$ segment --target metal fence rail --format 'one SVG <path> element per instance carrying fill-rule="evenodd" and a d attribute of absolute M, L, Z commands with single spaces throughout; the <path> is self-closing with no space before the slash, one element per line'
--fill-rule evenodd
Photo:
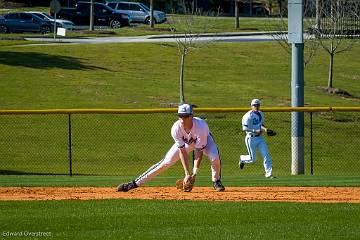
<path fill-rule="evenodd" d="M 175 113 L 177 109 L 112 109 L 20 110 L 0 110 L 0 174 L 43 174 L 92 175 L 136 176 L 153 164 L 161 159 L 173 143 L 169 130 L 176 119 Z M 265 113 L 265 124 L 279 133 L 276 137 L 266 139 L 273 162 L 274 175 L 291 175 L 291 112 L 296 111 L 305 112 L 305 174 L 356 176 L 360 175 L 360 130 L 359 126 L 360 118 L 360 107 L 307 107 L 303 108 L 261 108 Z M 244 142 L 244 135 L 241 130 L 241 118 L 248 108 L 195 108 L 195 115 L 206 119 L 218 145 L 222 160 L 222 174 L 230 176 L 249 175 L 263 175 L 261 155 L 255 164 L 247 165 L 245 171 L 240 171 L 238 167 L 239 155 L 247 153 Z M 180 163 L 162 175 L 182 175 Z M 209 175 L 210 165 L 205 159 L 200 174 Z"/>

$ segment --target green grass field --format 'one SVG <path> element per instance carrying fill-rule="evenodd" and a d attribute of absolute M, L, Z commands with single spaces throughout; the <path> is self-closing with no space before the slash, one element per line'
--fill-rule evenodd
<path fill-rule="evenodd" d="M 358 225 L 360 213 L 360 204 L 317 204 L 303 203 L 158 201 L 142 200 L 107 200 L 103 201 L 0 201 L 0 233 L 3 239 L 25 239 L 17 234 L 42 232 L 51 235 L 40 239 L 292 239 L 358 239 L 360 235 Z M 30 42 L 2 40 L 0 44 L 0 95 L 1 109 L 103 108 L 150 108 L 167 107 L 179 101 L 179 59 L 175 48 L 157 44 L 120 44 L 24 46 Z M 147 116 L 79 115 L 73 116 L 74 177 L 68 176 L 67 116 L 60 115 L 44 116 L 0 116 L 0 186 L 113 186 L 133 178 L 160 159 L 172 142 L 169 131 L 174 115 L 145 115 Z M 314 176 L 309 174 L 309 152 L 306 150 L 306 176 L 290 176 L 290 117 L 288 113 L 268 113 L 266 122 L 280 133 L 277 138 L 267 140 L 274 162 L 274 172 L 279 178 L 267 182 L 263 177 L 261 160 L 240 172 L 237 166 L 238 155 L 245 151 L 240 126 L 241 113 L 233 114 L 199 114 L 209 122 L 223 158 L 223 181 L 225 186 L 360 186 L 359 141 L 359 115 L 355 113 L 318 114 L 314 115 L 315 135 Z M 290 106 L 290 57 L 275 43 L 215 43 L 187 57 L 185 75 L 185 99 L 202 107 L 246 107 L 252 98 L 260 96 L 265 106 Z M 319 91 L 317 87 L 326 85 L 328 56 L 320 51 L 305 71 L 305 104 L 312 106 L 359 106 L 358 100 L 335 97 Z M 356 97 L 360 96 L 360 62 L 356 61 L 360 53 L 360 47 L 357 43 L 352 50 L 335 57 L 335 86 L 346 90 Z M 170 186 L 181 173 L 181 168 L 178 164 L 152 182 L 148 186 Z M 209 162 L 205 159 L 198 180 L 198 186 L 209 186 Z M 309 118 L 306 114 L 306 146 L 309 147 Z M 230 27 L 232 19 L 222 23 Z M 141 30 L 137 35 L 147 33 Z"/>
<path fill-rule="evenodd" d="M 19 232 L 50 233 L 51 237 L 39 237 L 38 239 L 152 239 L 268 239 L 358 239 L 360 232 L 358 225 L 360 204 L 352 204 L 262 203 L 239 203 L 176 201 L 108 200 L 104 201 L 70 201 L 0 202 L 0 219 L 2 235 Z M 20 238 L 4 237 L 2 239 L 22 239 Z"/>
<path fill-rule="evenodd" d="M 2 175 L 0 178 L 0 186 L 7 187 L 24 187 L 28 186 L 35 187 L 39 187 L 43 186 L 50 187 L 84 187 L 88 186 L 99 187 L 114 187 L 114 191 L 118 184 L 128 181 L 131 176 L 72 176 L 72 177 L 64 175 L 49 176 L 37 175 L 10 175 L 6 176 Z M 224 175 L 222 179 L 225 186 L 236 186 L 240 187 L 257 186 L 282 186 L 286 187 L 291 186 L 305 186 L 312 187 L 321 186 L 325 187 L 330 186 L 336 186 L 343 187 L 348 186 L 356 187 L 360 185 L 360 178 L 358 175 L 348 176 L 306 176 L 302 175 L 296 176 L 282 176 L 271 180 L 265 179 L 261 174 L 253 174 L 249 176 L 230 176 Z M 145 185 L 147 186 L 172 186 L 180 175 L 176 176 L 172 175 L 173 176 L 159 176 L 155 178 L 150 182 Z M 196 186 L 211 186 L 211 180 L 207 173 L 207 175 L 202 175 L 197 177 Z"/>
<path fill-rule="evenodd" d="M 9 41 L 0 49 L 0 84 L 2 109 L 97 108 L 151 108 L 166 107 L 178 102 L 178 70 L 179 60 L 175 48 L 164 46 L 160 44 L 113 44 L 30 46 L 6 45 Z M 215 43 L 188 56 L 185 74 L 185 99 L 202 107 L 247 107 L 250 99 L 260 96 L 265 106 L 290 106 L 290 57 L 275 43 Z M 168 131 L 175 119 L 173 115 L 161 115 L 156 114 L 145 117 L 140 115 L 132 116 L 79 115 L 73 116 L 74 174 L 123 175 L 134 177 L 162 158 L 172 142 Z M 0 130 L 3 137 L 1 146 L 2 172 L 68 174 L 67 115 L 41 116 L 1 116 L 2 123 Z M 356 137 L 350 140 L 346 137 L 359 135 L 358 122 L 360 118 L 356 113 L 314 114 L 314 173 L 324 176 L 341 175 L 358 176 L 360 166 L 357 162 L 359 141 Z M 239 176 L 237 162 L 239 154 L 245 152 L 240 123 L 241 113 L 233 114 L 201 114 L 208 122 L 218 144 L 223 160 L 223 175 Z M 319 91 L 317 87 L 327 85 L 327 56 L 320 51 L 305 71 L 305 104 L 312 106 L 358 106 L 358 99 L 347 99 L 329 95 Z M 267 140 L 274 161 L 274 169 L 277 175 L 288 176 L 290 169 L 290 115 L 286 113 L 268 113 L 266 123 L 278 131 L 280 136 Z M 356 44 L 351 51 L 336 56 L 334 86 L 347 90 L 355 96 L 360 96 L 359 77 L 360 62 L 354 60 L 360 53 L 360 46 Z M 309 115 L 306 115 L 306 172 L 309 173 Z M 262 164 L 259 160 L 255 165 L 249 167 L 245 174 L 262 174 Z M 181 171 L 176 167 L 164 176 L 178 175 Z M 345 150 L 347 159 L 340 164 L 335 164 L 333 159 L 343 159 Z M 204 160 L 204 169 L 209 167 Z M 201 174 L 208 175 L 208 169 Z M 343 149 L 343 141 L 347 147 Z"/>
<path fill-rule="evenodd" d="M 99 44 L 93 45 L 20 46 L 16 45 L 4 45 L 0 50 L 0 79 L 2 109 L 94 108 L 142 108 L 165 107 L 178 102 L 178 70 L 179 60 L 175 48 L 164 46 L 160 44 Z M 187 57 L 185 76 L 185 99 L 202 107 L 245 107 L 252 98 L 261 96 L 264 106 L 290 106 L 290 57 L 275 43 L 215 43 Z M 143 116 L 80 116 L 73 116 L 74 140 L 74 174 L 125 175 L 134 177 L 162 158 L 172 142 L 168 132 L 174 120 L 173 115 L 152 115 L 144 120 Z M 25 173 L 51 173 L 64 174 L 68 173 L 67 116 L 2 116 L 2 147 L 3 171 L 8 172 L 12 170 Z M 348 142 L 347 136 L 359 136 L 358 114 L 318 114 L 314 116 L 315 174 L 328 175 L 358 175 L 359 169 L 356 157 L 350 157 L 341 164 L 334 165 L 334 159 L 341 159 L 345 156 L 342 142 L 346 141 L 347 156 L 359 156 L 359 143 L 357 137 Z M 246 151 L 240 131 L 240 114 L 201 115 L 207 119 L 218 143 L 223 159 L 224 175 L 238 176 L 237 161 L 239 154 Z M 349 99 L 332 96 L 319 91 L 317 87 L 327 85 L 327 56 L 320 51 L 305 71 L 305 104 L 312 106 L 358 106 L 358 99 Z M 279 132 L 279 137 L 267 140 L 274 159 L 274 168 L 280 176 L 287 176 L 290 170 L 290 115 L 285 113 L 268 113 L 266 122 Z M 360 51 L 359 44 L 350 51 L 336 56 L 334 86 L 347 90 L 355 96 L 360 96 L 359 77 L 360 62 L 350 60 L 356 59 Z M 249 167 L 246 174 L 257 174 L 262 172 L 261 160 L 255 165 Z M 306 114 L 306 144 L 309 148 L 309 116 Z M 309 174 L 309 150 L 306 154 L 306 170 Z M 167 172 L 168 175 L 179 174 L 179 168 Z M 326 129 L 337 129 L 330 132 Z"/>
<path fill-rule="evenodd" d="M 169 131 L 172 124 L 175 119 L 173 114 L 127 115 L 93 115 L 72 115 L 72 171 L 73 175 L 114 176 L 122 176 L 129 179 L 135 178 L 149 167 L 162 159 L 166 152 L 173 143 Z M 68 175 L 70 170 L 68 142 L 68 119 L 66 115 L 51 115 L 21 116 L 1 116 L 2 124 L 0 128 L 1 135 L 0 170 L 1 174 L 57 174 Z M 360 169 L 357 159 L 359 153 L 359 139 L 350 140 L 347 136 L 351 134 L 360 134 L 357 126 L 358 120 L 347 122 L 339 122 L 325 119 L 317 115 L 314 119 L 313 142 L 313 172 L 315 176 L 358 176 Z M 238 167 L 239 155 L 247 152 L 245 146 L 239 123 L 240 113 L 233 114 L 200 114 L 209 124 L 220 151 L 222 162 L 222 172 L 223 176 L 245 177 L 262 176 L 263 170 L 260 154 L 256 163 L 247 165 L 245 171 L 240 171 Z M 290 113 L 268 113 L 268 126 L 277 126 L 278 137 L 266 138 L 273 161 L 274 174 L 280 177 L 288 177 L 291 169 L 291 145 L 289 140 L 291 136 L 290 130 Z M 306 119 L 305 160 L 305 169 L 306 175 L 310 175 L 311 169 L 309 115 Z M 161 175 L 165 177 L 182 175 L 181 165 L 179 163 Z M 210 162 L 205 157 L 199 176 L 210 176 Z M 343 149 L 342 143 L 346 143 L 347 151 L 345 156 Z M 340 163 L 333 159 L 347 159 Z M 356 113 L 348 116 L 356 119 Z M 325 129 L 337 129 L 329 133 Z M 327 146 L 338 146 L 331 149 Z"/>
<path fill-rule="evenodd" d="M 1 83 L 2 93 L 0 97 L 3 109 L 85 108 L 137 108 L 164 107 L 179 101 L 179 88 L 178 84 L 179 72 L 179 59 L 176 48 L 157 44 L 143 44 L 106 44 L 78 45 L 20 46 L 1 46 Z M 290 106 L 290 57 L 275 43 L 216 43 L 187 56 L 185 75 L 185 99 L 202 107 L 241 107 L 248 106 L 248 101 L 255 96 L 262 96 L 265 106 Z M 328 57 L 321 50 L 314 60 L 305 70 L 305 104 L 315 106 L 323 105 L 330 106 L 358 106 L 358 100 L 333 97 L 318 90 L 317 86 L 327 86 Z M 351 59 L 356 59 L 360 51 L 360 46 L 356 44 L 351 51 L 335 56 L 334 87 L 345 89 L 355 96 L 360 96 L 360 88 L 358 83 L 360 63 Z M 0 43 L 7 44 L 8 40 Z"/>

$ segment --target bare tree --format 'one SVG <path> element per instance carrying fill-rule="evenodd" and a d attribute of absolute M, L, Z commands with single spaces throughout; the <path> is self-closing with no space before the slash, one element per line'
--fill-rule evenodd
<path fill-rule="evenodd" d="M 269 14 L 267 15 L 272 16 L 273 14 L 273 10 L 275 2 L 275 0 L 267 0 L 264 5 Z"/>
<path fill-rule="evenodd" d="M 316 25 L 315 26 L 317 29 L 320 25 L 320 21 L 321 17 L 320 18 L 321 12 L 320 12 L 322 0 L 315 0 L 315 9 L 316 13 L 315 20 Z"/>
<path fill-rule="evenodd" d="M 204 47 L 217 40 L 210 39 L 205 37 L 214 26 L 214 21 L 216 21 L 218 14 L 204 13 L 187 7 L 183 3 L 184 15 L 173 16 L 169 19 L 169 23 L 173 32 L 173 36 L 176 40 L 176 44 L 180 58 L 180 103 L 185 103 L 184 84 L 184 79 L 185 61 L 188 54 Z"/>
<path fill-rule="evenodd" d="M 283 4 L 284 0 L 278 0 L 277 3 L 278 1 L 279 13 L 283 12 Z"/>
<path fill-rule="evenodd" d="M 327 0 L 317 5 L 317 12 L 318 16 L 315 18 L 315 22 L 310 29 L 310 31 L 323 49 L 329 54 L 328 82 L 326 87 L 329 89 L 333 88 L 333 79 L 334 59 L 335 55 L 347 51 L 351 49 L 355 42 L 352 38 L 355 37 L 360 29 L 360 22 L 356 12 L 359 8 L 359 1 L 349 0 L 345 1 L 341 0 Z M 318 0 L 316 0 L 317 4 Z"/>
<path fill-rule="evenodd" d="M 271 18 L 267 21 L 265 26 L 267 30 L 271 35 L 274 40 L 276 40 L 279 45 L 291 56 L 291 45 L 288 41 L 288 27 L 287 8 L 280 7 L 279 10 L 279 18 Z M 319 44 L 312 36 L 304 34 L 304 67 L 306 67 L 311 61 L 319 48 Z M 312 6 L 308 5 L 309 1 L 306 1 L 304 8 L 304 16 L 307 16 L 312 10 Z M 309 23 L 305 23 L 304 25 L 309 25 Z M 305 18 L 305 22 L 307 21 Z"/>

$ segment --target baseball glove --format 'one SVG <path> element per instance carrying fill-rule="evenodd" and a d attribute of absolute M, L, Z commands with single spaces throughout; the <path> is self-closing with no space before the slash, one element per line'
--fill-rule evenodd
<path fill-rule="evenodd" d="M 176 188 L 181 190 L 185 192 L 189 192 L 192 191 L 195 181 L 195 176 L 191 176 L 189 180 L 184 184 L 184 179 L 178 179 L 176 182 Z"/>
<path fill-rule="evenodd" d="M 269 136 L 276 136 L 277 133 L 273 130 L 269 129 L 266 131 L 266 134 Z"/>

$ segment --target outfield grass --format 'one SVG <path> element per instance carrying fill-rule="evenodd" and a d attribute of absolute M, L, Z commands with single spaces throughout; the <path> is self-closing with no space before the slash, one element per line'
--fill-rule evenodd
<path fill-rule="evenodd" d="M 142 108 L 165 107 L 178 102 L 178 57 L 175 49 L 158 44 L 100 44 L 93 45 L 19 46 L 3 46 L 0 50 L 0 84 L 2 109 L 92 108 Z M 265 106 L 290 106 L 290 69 L 289 56 L 275 43 L 217 43 L 188 56 L 185 74 L 185 99 L 202 107 L 247 107 L 251 98 L 260 97 Z M 73 116 L 73 153 L 74 174 L 124 175 L 134 177 L 161 159 L 172 143 L 169 130 L 175 119 L 173 115 L 155 115 L 146 116 L 134 115 L 125 116 L 85 115 Z M 24 174 L 64 174 L 68 173 L 67 116 L 41 116 L 1 116 L 1 172 Z M 322 176 L 343 175 L 358 176 L 360 166 L 357 162 L 359 139 L 346 137 L 359 135 L 358 114 L 314 114 L 314 173 Z M 237 166 L 238 156 L 246 152 L 240 125 L 241 113 L 233 114 L 198 114 L 208 121 L 219 147 L 223 162 L 223 175 L 232 176 L 262 174 L 261 160 L 240 173 Z M 347 99 L 330 96 L 319 91 L 316 87 L 327 83 L 327 56 L 320 52 L 305 72 L 305 104 L 313 106 L 358 106 L 357 99 Z M 287 177 L 290 171 L 290 115 L 286 113 L 268 113 L 266 123 L 279 132 L 278 137 L 267 140 L 274 162 L 274 174 Z M 336 56 L 334 86 L 345 89 L 356 96 L 360 96 L 360 85 L 356 83 L 359 76 L 360 62 L 354 61 L 360 53 L 360 48 L 357 44 L 352 51 Z M 306 115 L 306 173 L 310 171 L 309 115 Z M 164 177 L 181 174 L 181 167 L 174 166 Z M 202 175 L 209 176 L 208 161 L 204 161 Z"/>
<path fill-rule="evenodd" d="M 126 176 L 127 179 L 136 177 L 152 165 L 161 160 L 173 142 L 170 136 L 169 130 L 175 119 L 174 114 L 152 114 L 148 115 L 72 115 L 72 174 L 77 175 L 101 175 Z M 1 116 L 0 132 L 2 137 L 0 141 L 1 150 L 0 155 L 0 174 L 69 174 L 68 124 L 66 115 L 50 115 L 16 116 Z M 360 152 L 358 139 L 348 140 L 348 134 L 360 134 L 357 125 L 359 121 L 355 119 L 349 122 L 341 122 L 326 120 L 316 115 L 314 119 L 313 162 L 313 171 L 316 176 L 359 176 L 360 167 L 357 158 Z M 263 168 L 260 154 L 256 163 L 247 165 L 245 169 L 240 171 L 238 165 L 239 155 L 247 153 L 240 127 L 240 113 L 228 114 L 198 114 L 208 122 L 219 148 L 222 162 L 222 176 L 249 177 L 257 176 L 263 178 Z M 274 174 L 281 178 L 289 176 L 291 167 L 290 120 L 290 113 L 268 113 L 268 126 L 277 126 L 278 137 L 266 139 L 273 161 Z M 305 171 L 308 176 L 311 171 L 310 153 L 309 120 L 308 115 L 306 119 L 305 158 Z M 163 177 L 175 176 L 180 177 L 182 173 L 180 162 L 161 175 Z M 210 164 L 205 156 L 199 176 L 210 176 Z M 347 155 L 343 154 L 343 147 L 342 143 L 346 143 Z M 334 159 L 347 159 L 340 163 Z M 329 132 L 325 129 L 336 129 L 336 131 Z M 337 146 L 331 148 L 327 146 Z"/>
<path fill-rule="evenodd" d="M 183 201 L 111 200 L 103 200 L 101 201 L 48 201 L 26 202 L 20 201 L 0 202 L 0 231 L 4 234 L 20 232 L 44 232 L 51 235 L 51 239 L 189 239 L 328 239 L 358 239 L 360 232 L 358 227 L 360 204 L 277 203 L 205 202 Z"/>
<path fill-rule="evenodd" d="M 160 44 L 138 44 L 57 45 L 53 46 L 2 46 L 0 58 L 1 95 L 2 109 L 85 108 L 135 108 L 164 107 L 179 101 L 179 59 L 176 48 L 167 47 Z M 275 43 L 217 43 L 187 56 L 185 74 L 185 99 L 202 107 L 245 107 L 254 96 L 261 96 L 264 106 L 290 106 L 290 57 Z M 316 88 L 327 84 L 328 56 L 319 52 L 312 64 L 305 69 L 305 104 L 314 106 L 318 105 L 335 106 L 358 106 L 358 100 L 333 97 L 321 92 Z M 345 89 L 355 96 L 360 96 L 360 86 L 357 82 L 360 66 L 359 61 L 353 61 L 360 53 L 360 46 L 356 45 L 351 51 L 335 56 L 334 87 Z"/>

